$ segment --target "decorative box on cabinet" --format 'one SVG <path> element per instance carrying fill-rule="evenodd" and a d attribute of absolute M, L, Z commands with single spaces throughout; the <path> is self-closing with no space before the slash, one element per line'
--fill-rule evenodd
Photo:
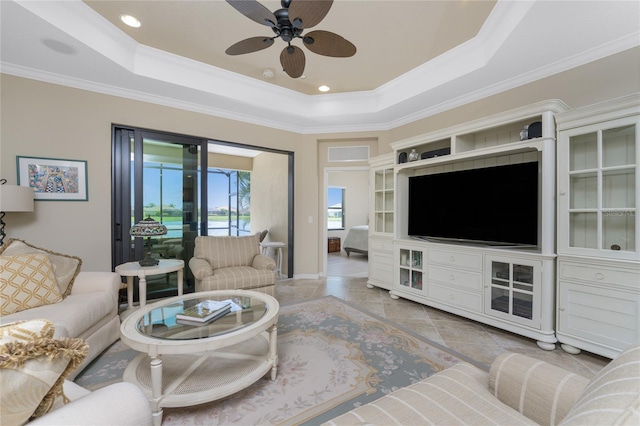
<path fill-rule="evenodd" d="M 558 129 L 558 275 L 557 338 L 568 353 L 578 353 L 583 349 L 613 358 L 633 342 L 640 339 L 640 229 L 640 199 L 638 192 L 640 185 L 640 94 L 614 100 L 557 115 Z"/>

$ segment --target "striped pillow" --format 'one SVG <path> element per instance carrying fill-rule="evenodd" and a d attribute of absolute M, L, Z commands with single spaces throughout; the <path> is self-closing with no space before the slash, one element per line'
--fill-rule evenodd
<path fill-rule="evenodd" d="M 594 377 L 584 391 L 572 409 L 560 425 L 631 425 L 636 426 L 640 424 L 640 343 L 636 343 L 611 362 Z"/>

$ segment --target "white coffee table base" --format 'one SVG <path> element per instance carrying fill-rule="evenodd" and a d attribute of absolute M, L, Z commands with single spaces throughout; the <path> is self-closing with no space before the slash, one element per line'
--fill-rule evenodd
<path fill-rule="evenodd" d="M 270 380 L 275 380 L 277 373 L 277 352 L 276 348 L 277 332 L 276 326 L 271 326 L 268 331 L 240 343 L 213 351 L 187 354 L 173 354 L 151 357 L 143 353 L 137 356 L 127 367 L 122 378 L 126 381 L 137 384 L 143 390 L 150 402 L 153 413 L 154 424 L 158 426 L 162 423 L 163 407 L 180 407 L 196 405 L 225 397 L 248 387 L 270 372 Z"/>

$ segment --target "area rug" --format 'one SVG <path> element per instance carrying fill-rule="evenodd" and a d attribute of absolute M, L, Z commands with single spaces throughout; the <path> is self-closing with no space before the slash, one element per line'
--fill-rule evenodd
<path fill-rule="evenodd" d="M 244 390 L 218 401 L 190 407 L 164 409 L 163 425 L 316 425 L 414 382 L 418 381 L 461 361 L 471 362 L 483 368 L 487 367 L 434 342 L 430 341 L 386 320 L 334 297 L 326 297 L 281 306 L 278 324 L 278 345 L 279 361 L 277 378 L 273 381 L 266 377 Z M 107 350 L 76 378 L 76 383 L 93 390 L 121 380 L 126 364 L 139 353 L 118 341 Z"/>

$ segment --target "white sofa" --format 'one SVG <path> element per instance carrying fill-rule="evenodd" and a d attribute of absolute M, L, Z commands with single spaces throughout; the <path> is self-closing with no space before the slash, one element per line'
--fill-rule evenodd
<path fill-rule="evenodd" d="M 72 401 L 67 404 L 46 414 L 30 422 L 29 425 L 46 425 L 85 426 L 89 425 L 98 426 L 148 426 L 153 424 L 151 409 L 149 404 L 141 389 L 131 383 L 123 382 L 113 384 L 92 392 L 85 389 L 72 382 L 64 381 L 64 394 Z"/>
<path fill-rule="evenodd" d="M 559 425 L 569 426 L 602 425 L 635 426 L 640 425 L 640 342 L 626 350 L 598 373 L 591 380 L 540 360 L 516 353 L 506 353 L 497 357 L 488 372 L 463 362 L 434 375 L 388 394 L 379 399 L 356 408 L 327 422 L 322 426 L 391 425 Z"/>
<path fill-rule="evenodd" d="M 84 339 L 89 346 L 89 353 L 81 365 L 67 377 L 71 381 L 89 363 L 119 338 L 119 332 L 120 320 L 118 314 L 118 302 L 121 280 L 118 274 L 111 272 L 80 272 L 75 278 L 70 294 L 60 302 L 36 307 L 7 315 L 3 315 L 0 319 L 0 324 L 6 324 L 17 321 L 36 319 L 47 319 L 55 325 L 55 338 L 71 337 Z"/>

